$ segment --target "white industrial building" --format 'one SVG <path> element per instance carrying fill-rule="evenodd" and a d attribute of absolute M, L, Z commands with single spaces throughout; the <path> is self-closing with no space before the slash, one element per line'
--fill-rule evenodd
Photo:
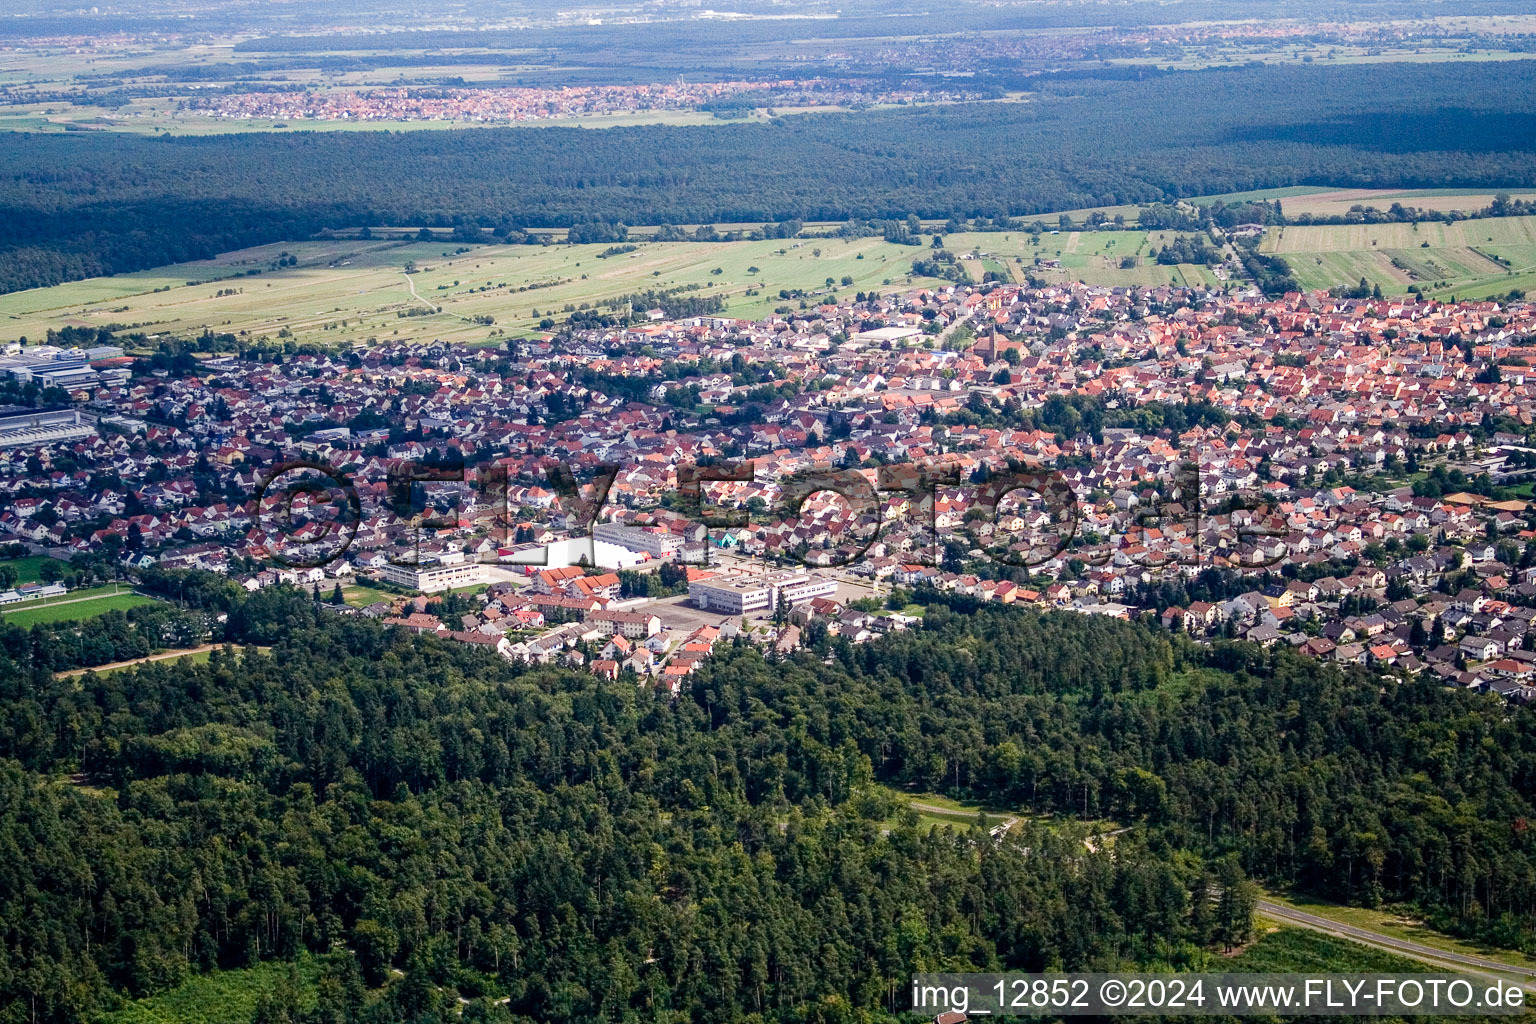
<path fill-rule="evenodd" d="M 0 416 L 0 448 L 18 447 L 72 442 L 92 437 L 97 433 L 94 422 L 76 409 L 38 410 Z"/>
<path fill-rule="evenodd" d="M 684 539 L 662 527 L 639 527 L 609 522 L 595 525 L 591 533 L 594 540 L 648 554 L 654 557 L 666 557 L 674 554 L 684 545 Z"/>
<path fill-rule="evenodd" d="M 817 597 L 828 597 L 835 594 L 837 586 L 836 580 L 820 578 L 803 573 L 777 573 L 766 576 L 755 574 L 735 574 L 694 581 L 689 584 L 690 601 L 699 609 L 733 615 L 741 615 L 774 610 L 782 597 L 789 606 L 805 603 Z"/>
<path fill-rule="evenodd" d="M 428 593 L 474 585 L 486 582 L 484 567 L 476 562 L 458 562 L 454 563 L 434 563 L 422 565 L 409 564 L 405 565 L 385 564 L 379 570 L 384 580 L 397 586 L 424 593 Z"/>

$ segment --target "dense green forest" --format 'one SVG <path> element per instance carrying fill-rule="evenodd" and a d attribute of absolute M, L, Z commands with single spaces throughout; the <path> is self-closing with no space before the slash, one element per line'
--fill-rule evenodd
<path fill-rule="evenodd" d="M 1536 749 L 1530 713 L 1428 683 L 1392 683 L 1240 644 L 1203 648 L 1144 627 L 1089 617 L 979 607 L 933 595 L 922 628 L 856 647 L 811 630 L 812 649 L 775 664 L 745 646 L 720 649 L 676 702 L 567 671 L 516 668 L 489 654 L 325 612 L 298 589 L 245 593 L 214 576 L 174 580 L 188 606 L 210 612 L 231 645 L 203 664 L 175 662 L 59 680 L 33 646 L 8 636 L 0 675 L 0 1021 L 82 1021 L 127 995 L 165 990 L 197 972 L 301 957 L 318 966 L 316 1006 L 276 989 L 257 1019 L 337 1022 L 453 1020 L 462 996 L 467 1020 L 873 1020 L 902 1007 L 906 975 L 917 968 L 1190 967 L 1248 935 L 1253 876 L 1359 902 L 1414 900 L 1446 928 L 1529 946 L 1536 898 L 1527 820 Z M 977 827 L 926 832 L 899 793 L 939 790 L 1025 815 L 1001 842 Z M 1085 845 L 1093 820 L 1134 826 L 1109 848 Z"/>
<path fill-rule="evenodd" d="M 258 133 L 157 139 L 114 133 L 0 134 L 0 289 L 11 290 L 213 255 L 246 245 L 307 236 L 322 228 L 390 224 L 478 227 L 516 238 L 516 228 L 593 222 L 643 224 L 963 216 L 997 218 L 1102 204 L 1160 202 L 1176 197 L 1297 184 L 1371 187 L 1511 186 L 1536 184 L 1531 156 L 1536 144 L 1536 66 L 1520 62 L 1332 68 L 1262 67 L 1149 76 L 1146 80 L 1043 79 L 1032 101 L 779 118 L 767 123 L 604 129 L 509 128 L 437 132 Z"/>

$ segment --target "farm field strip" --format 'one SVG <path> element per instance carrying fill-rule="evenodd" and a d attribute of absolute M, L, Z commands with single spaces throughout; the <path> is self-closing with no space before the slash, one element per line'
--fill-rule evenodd
<path fill-rule="evenodd" d="M 1298 282 L 1307 289 L 1357 285 L 1361 279 L 1389 294 L 1404 293 L 1411 285 L 1436 298 L 1501 296 L 1513 289 L 1525 290 L 1536 284 L 1536 217 L 1472 219 L 1451 224 L 1423 222 L 1416 226 L 1411 223 L 1289 226 L 1271 231 L 1260 245 L 1263 251 L 1284 256 Z"/>

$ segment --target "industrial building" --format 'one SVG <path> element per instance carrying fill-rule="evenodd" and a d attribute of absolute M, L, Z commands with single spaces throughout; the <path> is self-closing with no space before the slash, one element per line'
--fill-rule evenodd
<path fill-rule="evenodd" d="M 97 433 L 95 422 L 75 408 L 47 409 L 0 414 L 0 448 L 21 447 L 72 442 L 92 437 Z"/>
<path fill-rule="evenodd" d="M 790 607 L 817 598 L 836 594 L 837 585 L 835 580 L 816 577 L 802 573 L 777 573 L 766 576 L 755 574 L 737 574 L 694 581 L 689 584 L 690 601 L 699 609 L 733 615 L 742 615 L 773 610 L 778 604 L 781 596 Z"/>
<path fill-rule="evenodd" d="M 487 581 L 482 565 L 476 562 L 459 562 L 455 563 L 435 563 L 423 565 L 408 564 L 404 565 L 386 564 L 378 570 L 384 580 L 397 586 L 423 593 L 428 593 L 476 585 Z"/>
<path fill-rule="evenodd" d="M 56 387 L 66 390 L 94 387 L 107 383 L 126 381 L 130 375 L 127 367 L 114 367 L 99 369 L 91 364 L 104 360 L 115 360 L 123 356 L 123 350 L 117 346 L 95 346 L 85 349 L 39 345 L 29 347 L 9 346 L 0 357 L 0 372 L 21 383 L 35 383 L 42 387 Z"/>
<path fill-rule="evenodd" d="M 592 539 L 632 550 L 647 553 L 654 557 L 665 557 L 675 554 L 684 544 L 685 539 L 661 527 L 638 527 L 609 522 L 598 524 L 592 528 Z"/>

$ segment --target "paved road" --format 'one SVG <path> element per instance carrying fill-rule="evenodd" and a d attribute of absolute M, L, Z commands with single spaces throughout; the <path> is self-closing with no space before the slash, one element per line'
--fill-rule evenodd
<path fill-rule="evenodd" d="M 1536 968 L 1525 968 L 1482 957 L 1457 953 L 1363 928 L 1345 924 L 1268 900 L 1259 899 L 1258 910 L 1265 915 L 1292 925 L 1356 940 L 1418 960 L 1431 960 L 1439 964 L 1452 964 L 1536 980 Z"/>

